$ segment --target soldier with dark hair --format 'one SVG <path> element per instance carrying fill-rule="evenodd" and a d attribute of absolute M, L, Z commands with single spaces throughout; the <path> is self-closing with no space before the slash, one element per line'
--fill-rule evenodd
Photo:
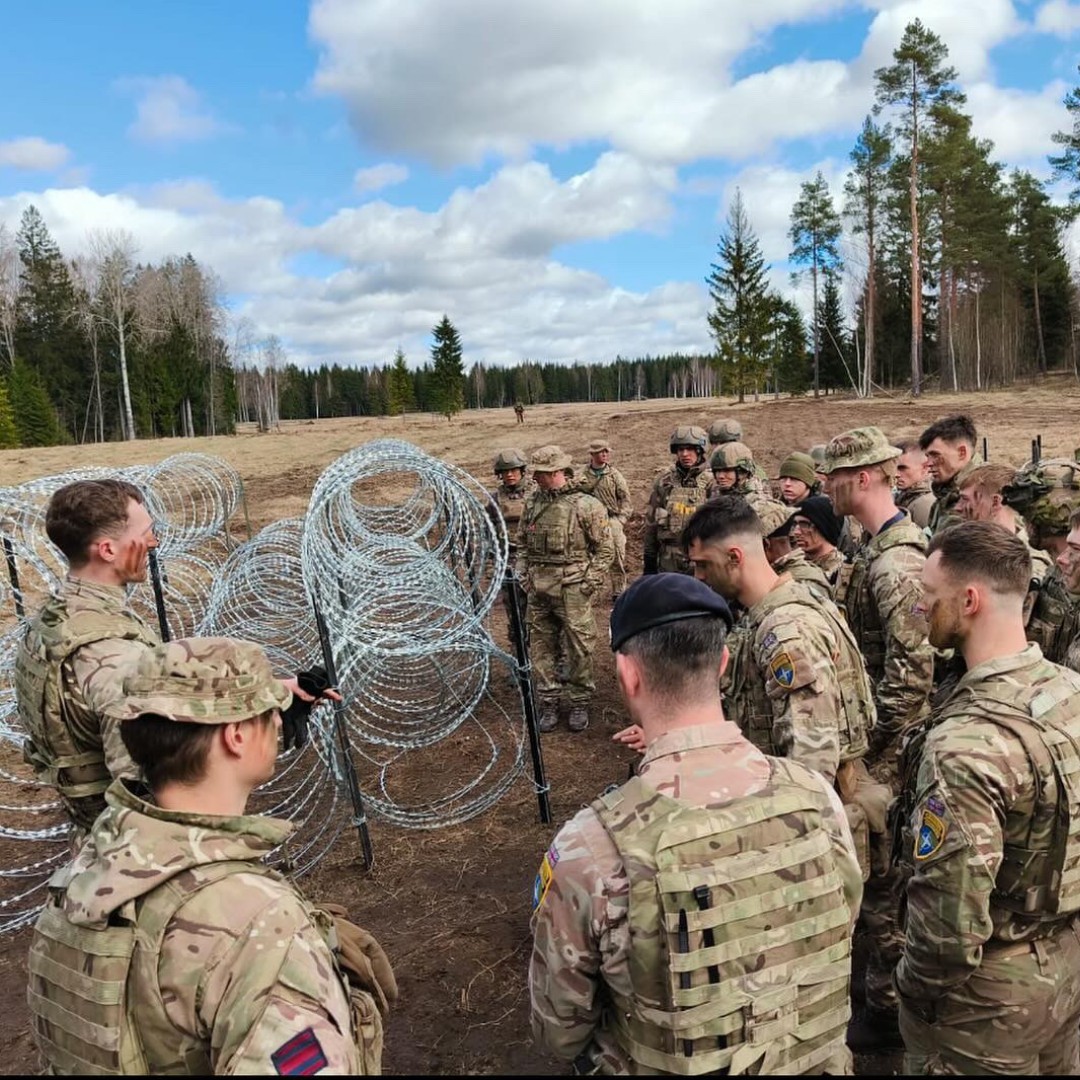
<path fill-rule="evenodd" d="M 900 439 L 893 444 L 902 452 L 897 460 L 893 495 L 895 504 L 900 508 L 907 510 L 916 524 L 923 528 L 928 526 L 931 511 L 936 500 L 931 487 L 927 457 L 917 439 Z"/>
<path fill-rule="evenodd" d="M 687 574 L 691 571 L 680 545 L 681 530 L 697 507 L 707 500 L 711 479 L 705 456 L 707 437 L 701 427 L 682 425 L 673 430 L 669 443 L 671 453 L 675 455 L 675 463 L 655 479 L 648 503 L 643 544 L 643 574 L 672 571 Z"/>
<path fill-rule="evenodd" d="M 706 585 L 680 574 L 639 577 L 622 595 L 612 610 L 610 632 L 621 694 L 646 749 L 636 777 L 594 801 L 561 829 L 543 859 L 532 895 L 534 942 L 529 975 L 533 1031 L 542 1046 L 583 1073 L 850 1074 L 852 1057 L 843 1042 L 849 1007 L 851 929 L 861 897 L 861 875 L 840 801 L 824 778 L 794 761 L 764 756 L 723 715 L 716 677 L 728 661 L 725 642 L 732 618 L 726 602 Z"/>
<path fill-rule="evenodd" d="M 905 754 L 907 814 L 900 854 L 908 867 L 905 945 L 895 977 L 908 1074 L 1075 1075 L 1080 1069 L 1077 1026 L 1080 1021 L 1080 873 L 1080 784 L 1080 675 L 1049 663 L 1025 637 L 1023 606 L 1031 573 L 1030 557 L 1022 539 L 991 522 L 963 522 L 934 536 L 921 577 L 931 645 L 961 652 L 968 670 Z"/>
<path fill-rule="evenodd" d="M 970 470 L 983 461 L 976 451 L 977 431 L 973 420 L 965 414 L 954 414 L 937 421 L 924 430 L 919 439 L 919 446 L 925 454 L 932 480 L 931 488 L 936 499 L 928 518 L 927 526 L 934 534 L 960 519 L 953 512 L 959 497 L 960 484 Z"/>
<path fill-rule="evenodd" d="M 110 709 L 132 759 L 147 775 L 149 790 L 128 780 L 117 780 L 105 795 L 106 806 L 73 864 L 54 876 L 31 945 L 29 1002 L 34 1036 L 48 1071 L 55 1074 L 220 1075 L 252 1074 L 377 1073 L 380 1067 L 383 1013 L 398 994 L 389 961 L 373 938 L 345 918 L 344 908 L 312 908 L 290 882 L 263 861 L 292 831 L 289 822 L 245 814 L 250 792 L 273 776 L 281 717 L 290 697 L 258 646 L 230 639 L 208 638 L 176 641 L 143 651 Z"/>

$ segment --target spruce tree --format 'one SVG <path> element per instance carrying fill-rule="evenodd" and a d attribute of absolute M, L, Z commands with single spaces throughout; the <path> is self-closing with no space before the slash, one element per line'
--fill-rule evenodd
<path fill-rule="evenodd" d="M 412 376 L 407 367 L 404 351 L 399 347 L 395 354 L 393 366 L 387 371 L 387 412 L 393 416 L 400 415 L 413 406 L 413 385 Z"/>
<path fill-rule="evenodd" d="M 8 385 L 11 408 L 14 414 L 19 443 L 26 447 L 54 445 L 61 440 L 55 410 L 35 371 L 18 358 L 12 366 Z"/>
<path fill-rule="evenodd" d="M 714 307 L 708 316 L 708 324 L 717 346 L 717 360 L 720 367 L 730 368 L 740 403 L 744 401 L 746 390 L 758 388 L 765 373 L 769 351 L 772 307 L 766 285 L 766 268 L 763 254 L 744 207 L 740 190 L 736 189 L 725 227 L 718 244 L 718 262 L 711 264 L 711 272 L 706 280 Z"/>
<path fill-rule="evenodd" d="M 464 373 L 461 342 L 457 331 L 446 315 L 433 329 L 434 344 L 431 349 L 432 364 L 431 383 L 432 406 L 434 410 L 444 415 L 449 420 L 464 408 Z"/>
<path fill-rule="evenodd" d="M 848 361 L 849 350 L 848 343 L 849 334 L 845 327 L 839 277 L 835 270 L 829 269 L 823 275 L 823 288 L 816 321 L 821 348 L 820 362 L 821 380 L 826 387 L 835 388 L 848 386 L 852 384 Z"/>
<path fill-rule="evenodd" d="M 1072 122 L 1072 131 L 1058 131 L 1052 136 L 1053 142 L 1063 148 L 1061 154 L 1049 156 L 1049 161 L 1054 170 L 1055 175 L 1071 181 L 1074 186 L 1070 194 L 1071 202 L 1080 208 L 1080 86 L 1071 89 L 1066 95 L 1063 102 Z"/>
<path fill-rule="evenodd" d="M 6 382 L 0 378 L 0 449 L 13 448 L 19 446 L 19 438 L 12 407 Z"/>

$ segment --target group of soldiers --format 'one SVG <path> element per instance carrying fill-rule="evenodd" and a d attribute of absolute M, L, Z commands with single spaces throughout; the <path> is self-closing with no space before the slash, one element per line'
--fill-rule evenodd
<path fill-rule="evenodd" d="M 848 1073 L 852 1051 L 904 1047 L 908 1072 L 1080 1072 L 1080 496 L 1080 466 L 1070 461 L 1035 462 L 1020 470 L 980 461 L 972 421 L 954 415 L 902 444 L 867 426 L 787 457 L 773 478 L 764 475 L 734 422 L 676 428 L 669 443 L 675 462 L 655 478 L 644 512 L 642 573 L 628 585 L 625 525 L 633 511 L 628 486 L 599 438 L 581 470 L 556 446 L 498 455 L 491 511 L 505 517 L 515 546 L 512 582 L 524 593 L 541 728 L 552 731 L 565 688 L 571 730 L 584 730 L 593 688 L 594 600 L 611 586 L 610 647 L 630 724 L 613 737 L 642 753 L 633 778 L 608 790 L 561 829 L 542 859 L 533 894 L 534 945 L 529 974 L 534 1029 L 540 1044 L 582 1072 Z M 144 580 L 156 538 L 139 489 L 119 480 L 82 480 L 59 490 L 49 503 L 45 528 L 70 565 L 64 585 L 28 623 L 16 660 L 16 690 L 28 761 L 56 790 L 75 827 L 71 861 L 54 875 L 31 943 L 29 1001 L 35 1040 L 50 1073 L 376 1073 L 381 1066 L 382 1018 L 398 996 L 392 966 L 376 941 L 335 904 L 313 905 L 264 859 L 287 839 L 289 824 L 245 813 L 250 793 L 273 774 L 278 751 L 304 745 L 312 701 L 337 695 L 319 668 L 279 679 L 258 645 L 225 637 L 164 642 L 127 606 L 127 586 Z M 852 1023 L 851 942 L 858 925 L 869 943 L 864 1002 Z"/>
<path fill-rule="evenodd" d="M 646 510 L 642 574 L 616 601 L 610 618 L 616 675 L 632 724 L 614 737 L 643 753 L 634 778 L 604 794 L 559 831 L 536 875 L 530 983 L 534 1031 L 541 1044 L 583 1072 L 851 1072 L 852 1053 L 903 1049 L 908 1073 L 1080 1073 L 1080 463 L 1039 460 L 1021 468 L 982 462 L 971 418 L 957 414 L 930 425 L 917 440 L 891 442 L 878 427 L 854 428 L 809 451 L 793 453 L 767 482 L 730 422 L 676 428 L 670 441 L 675 463 L 655 479 Z M 852 931 L 859 926 L 867 944 L 865 999 L 854 1012 L 850 1000 Z"/>

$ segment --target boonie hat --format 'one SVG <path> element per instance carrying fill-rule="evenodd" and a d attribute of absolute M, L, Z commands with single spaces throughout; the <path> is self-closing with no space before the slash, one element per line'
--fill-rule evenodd
<path fill-rule="evenodd" d="M 714 617 L 723 619 L 729 630 L 733 624 L 733 615 L 726 601 L 705 584 L 688 575 L 671 573 L 641 576 L 624 591 L 614 605 L 610 618 L 611 649 L 614 653 L 628 640 L 646 630 L 669 623 L 697 617 Z"/>
<path fill-rule="evenodd" d="M 598 453 L 605 451 L 611 452 L 611 447 L 608 441 L 601 439 L 596 439 L 591 441 L 588 448 L 588 452 L 591 454 Z"/>
<path fill-rule="evenodd" d="M 759 502 L 754 509 L 762 525 L 763 535 L 767 538 L 788 535 L 793 518 L 796 509 L 773 499 L 766 502 Z"/>
<path fill-rule="evenodd" d="M 863 467 L 882 463 L 900 456 L 901 452 L 897 447 L 893 446 L 878 427 L 871 426 L 852 429 L 835 437 L 827 444 L 825 460 L 819 470 L 827 475 L 839 469 Z"/>
<path fill-rule="evenodd" d="M 530 465 L 534 473 L 543 472 L 552 472 L 570 469 L 572 465 L 572 460 L 570 456 L 564 453 L 558 445 L 548 445 L 539 448 L 532 453 Z"/>
<path fill-rule="evenodd" d="M 143 654 L 132 672 L 124 678 L 121 699 L 105 711 L 122 720 L 133 720 L 144 715 L 156 715 L 173 721 L 214 725 L 250 719 L 272 709 L 284 709 L 292 701 L 292 695 L 274 675 L 264 650 L 256 644 L 231 637 L 179 639 L 159 645 Z"/>

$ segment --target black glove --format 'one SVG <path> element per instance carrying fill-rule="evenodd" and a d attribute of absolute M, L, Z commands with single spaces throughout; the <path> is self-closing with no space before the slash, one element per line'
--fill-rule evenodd
<path fill-rule="evenodd" d="M 308 738 L 308 724 L 310 712 L 314 702 L 305 700 L 294 693 L 291 704 L 282 713 L 282 745 L 284 750 L 301 749 L 306 745 Z M 317 666 L 297 673 L 297 682 L 300 688 L 317 699 L 330 687 L 326 671 L 322 666 Z"/>
<path fill-rule="evenodd" d="M 646 554 L 643 557 L 643 575 L 650 575 L 659 573 L 658 560 L 658 556 Z"/>

